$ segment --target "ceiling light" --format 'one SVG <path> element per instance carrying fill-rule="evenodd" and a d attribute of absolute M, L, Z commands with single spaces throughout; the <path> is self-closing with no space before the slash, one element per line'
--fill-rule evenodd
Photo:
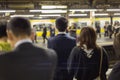
<path fill-rule="evenodd" d="M 114 15 L 120 15 L 120 13 L 114 13 Z"/>
<path fill-rule="evenodd" d="M 85 12 L 90 11 L 97 11 L 97 9 L 71 9 L 68 11 L 79 11 L 84 12 L 87 11 Z"/>
<path fill-rule="evenodd" d="M 16 10 L 0 10 L 0 13 L 4 13 L 11 12 L 16 12 Z"/>
<path fill-rule="evenodd" d="M 43 10 L 29 10 L 29 12 L 41 12 Z"/>
<path fill-rule="evenodd" d="M 34 17 L 34 15 L 12 15 L 9 17 Z"/>
<path fill-rule="evenodd" d="M 67 11 L 65 10 L 46 10 L 42 11 L 42 13 L 67 13 Z"/>
<path fill-rule="evenodd" d="M 87 16 L 87 14 L 69 14 L 69 16 Z"/>
<path fill-rule="evenodd" d="M 107 16 L 109 14 L 107 13 L 98 13 L 100 14 L 95 14 L 95 16 Z"/>
<path fill-rule="evenodd" d="M 52 14 L 50 15 L 38 15 L 42 17 L 48 16 L 51 17 L 58 16 L 62 16 L 59 14 Z"/>
<path fill-rule="evenodd" d="M 40 8 L 45 9 L 50 9 L 63 8 L 67 8 L 67 6 L 61 6 L 55 5 L 57 6 L 53 5 L 44 5 Z"/>
<path fill-rule="evenodd" d="M 66 10 L 30 10 L 30 12 L 35 12 L 48 13 L 66 13 L 68 11 Z"/>
<path fill-rule="evenodd" d="M 120 9 L 107 9 L 107 11 L 120 11 Z"/>

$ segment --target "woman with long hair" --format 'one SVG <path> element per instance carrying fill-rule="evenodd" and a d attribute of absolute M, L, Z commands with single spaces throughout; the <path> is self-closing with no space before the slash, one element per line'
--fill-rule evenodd
<path fill-rule="evenodd" d="M 79 45 L 75 47 L 74 47 L 69 58 L 68 67 L 68 69 L 70 80 L 73 80 L 74 76 L 77 80 L 94 80 L 100 75 L 101 80 L 106 80 L 106 74 L 105 74 L 108 68 L 108 63 L 107 56 L 96 43 L 97 37 L 95 30 L 91 27 L 85 27 L 81 29 L 81 32 L 78 39 L 77 38 L 78 42 Z M 102 62 L 101 67 L 102 67 L 100 72 L 100 61 Z M 102 61 L 101 58 L 101 53 L 103 52 Z M 101 72 L 100 74 L 98 73 Z"/>

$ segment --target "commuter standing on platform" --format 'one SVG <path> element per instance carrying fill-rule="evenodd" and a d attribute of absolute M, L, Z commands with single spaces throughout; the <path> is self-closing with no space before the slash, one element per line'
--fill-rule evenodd
<path fill-rule="evenodd" d="M 76 37 L 76 25 L 77 24 L 73 23 L 69 30 L 70 36 L 74 37 L 75 39 Z"/>
<path fill-rule="evenodd" d="M 56 22 L 56 28 L 57 28 L 59 32 L 57 33 L 59 34 L 54 37 L 50 37 L 52 38 L 48 39 L 48 48 L 50 48 L 56 51 L 58 58 L 58 62 L 55 75 L 54 80 L 70 80 L 68 79 L 69 75 L 68 77 L 67 65 L 67 61 L 69 56 L 72 49 L 76 44 L 76 42 L 75 38 L 68 36 L 65 31 L 66 31 L 66 30 L 68 26 L 68 21 L 67 19 L 63 17 L 59 17 L 58 19 L 57 17 L 55 24 Z"/>
<path fill-rule="evenodd" d="M 112 38 L 113 30 L 112 25 L 108 25 L 108 29 L 107 27 L 108 31 L 108 33 L 110 40 Z"/>
<path fill-rule="evenodd" d="M 107 37 L 108 35 L 108 31 L 107 26 L 108 28 L 108 23 L 105 23 L 104 30 L 104 37 Z"/>
<path fill-rule="evenodd" d="M 108 80 L 120 80 L 120 62 L 116 62 L 116 63 L 113 68 L 112 71 L 109 76 Z M 113 45 L 115 50 L 116 56 L 118 56 L 119 59 L 120 57 L 120 33 L 117 33 L 115 39 L 114 40 L 114 44 Z"/>
<path fill-rule="evenodd" d="M 34 36 L 33 43 L 37 43 L 37 37 L 36 30 L 36 26 L 34 24 L 33 28 Z"/>
<path fill-rule="evenodd" d="M 116 35 L 119 31 L 120 30 L 120 26 L 119 22 L 115 22 L 113 29 L 114 33 L 114 37 L 116 37 Z"/>
<path fill-rule="evenodd" d="M 47 41 L 47 26 L 46 28 L 45 24 L 43 24 L 43 31 L 42 35 L 43 39 L 43 42 L 44 44 L 46 39 Z"/>
<path fill-rule="evenodd" d="M 101 39 L 101 28 L 99 22 L 97 25 L 96 23 L 96 27 L 95 25 L 97 36 L 98 34 Z"/>
<path fill-rule="evenodd" d="M 55 35 L 55 30 L 54 26 L 50 26 L 50 37 L 54 37 Z"/>
<path fill-rule="evenodd" d="M 16 18 L 12 18 L 9 22 L 7 28 L 8 39 L 9 39 L 11 46 L 13 46 L 14 50 L 10 52 L 5 53 L 1 55 L 0 56 L 0 80 L 53 80 L 54 72 L 56 64 L 57 58 L 56 54 L 53 50 L 49 50 L 37 47 L 32 44 L 31 38 L 32 32 L 29 20 L 28 20 L 24 18 L 18 17 L 14 17 Z"/>
<path fill-rule="evenodd" d="M 93 28 L 91 27 L 85 27 L 83 28 L 82 28 L 79 39 L 78 38 L 79 44 L 79 45 L 73 48 L 73 49 L 69 58 L 68 63 L 69 79 L 69 80 L 73 80 L 74 76 L 77 80 L 97 80 L 95 79 L 99 76 L 99 72 L 101 72 L 100 75 L 101 80 L 107 80 L 106 77 L 106 72 L 108 68 L 108 64 L 107 55 L 106 56 L 105 52 L 101 53 L 102 50 L 101 49 L 96 43 L 97 36 Z M 101 62 L 101 55 L 102 57 L 102 64 L 101 64 L 100 60 Z M 102 66 L 101 71 L 100 69 L 100 65 Z"/>

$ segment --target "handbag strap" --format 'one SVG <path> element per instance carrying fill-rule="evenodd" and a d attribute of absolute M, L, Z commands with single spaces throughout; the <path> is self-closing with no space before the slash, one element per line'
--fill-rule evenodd
<path fill-rule="evenodd" d="M 100 59 L 100 63 L 99 72 L 99 76 L 100 76 L 102 68 L 102 64 L 103 56 L 102 46 L 100 49 L 100 55 L 101 53 Z"/>

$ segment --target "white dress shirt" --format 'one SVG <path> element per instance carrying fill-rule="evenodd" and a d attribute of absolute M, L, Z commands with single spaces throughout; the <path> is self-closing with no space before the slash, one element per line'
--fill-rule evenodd
<path fill-rule="evenodd" d="M 19 40 L 17 43 L 16 41 L 15 48 L 19 46 L 20 44 L 28 42 L 31 43 L 33 42 L 29 39 L 21 39 L 23 40 Z"/>

